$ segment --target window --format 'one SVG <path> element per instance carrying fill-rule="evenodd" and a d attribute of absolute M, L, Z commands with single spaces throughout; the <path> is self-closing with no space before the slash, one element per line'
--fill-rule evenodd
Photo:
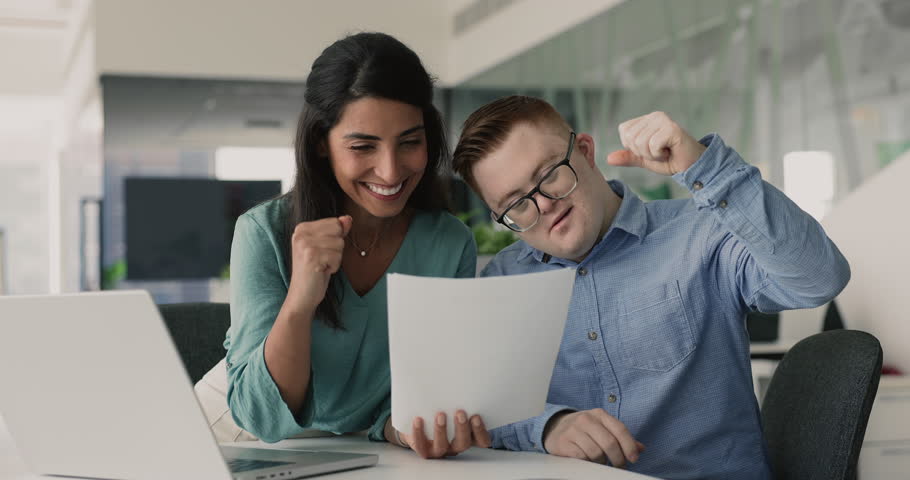
<path fill-rule="evenodd" d="M 787 153 L 784 157 L 783 163 L 784 169 L 784 191 L 797 205 L 816 219 L 820 221 L 830 210 L 834 193 L 834 158 L 829 152 L 821 151 L 798 151 Z"/>
<path fill-rule="evenodd" d="M 293 148 L 281 148 L 235 147 L 227 146 L 217 148 L 215 152 L 215 178 L 222 180 L 280 180 L 282 184 L 282 193 L 288 192 L 293 186 L 296 169 Z"/>

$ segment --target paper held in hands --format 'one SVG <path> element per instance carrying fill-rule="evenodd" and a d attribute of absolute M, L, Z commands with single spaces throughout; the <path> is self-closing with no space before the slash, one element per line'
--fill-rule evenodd
<path fill-rule="evenodd" d="M 387 284 L 393 427 L 409 435 L 414 417 L 423 417 L 426 437 L 433 437 L 432 424 L 438 411 L 446 412 L 449 439 L 454 438 L 454 412 L 463 408 L 468 415 L 481 415 L 488 430 L 543 413 L 550 381 L 562 337 L 574 283 L 574 269 L 562 269 L 548 272 L 511 276 L 465 279 L 431 278 L 389 273 Z"/>

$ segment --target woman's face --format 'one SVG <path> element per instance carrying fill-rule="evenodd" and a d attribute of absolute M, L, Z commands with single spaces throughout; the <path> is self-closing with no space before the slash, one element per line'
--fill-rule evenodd
<path fill-rule="evenodd" d="M 422 177 L 427 164 L 427 144 L 421 109 L 409 104 L 381 98 L 365 97 L 349 103 L 343 110 L 340 120 L 328 133 L 328 151 L 332 168 L 337 181 L 348 198 L 346 205 L 349 213 L 367 213 L 373 216 L 387 218 L 399 214 Z"/>

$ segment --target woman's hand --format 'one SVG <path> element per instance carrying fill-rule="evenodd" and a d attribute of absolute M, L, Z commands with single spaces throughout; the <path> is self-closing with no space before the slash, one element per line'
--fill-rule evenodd
<path fill-rule="evenodd" d="M 352 217 L 346 215 L 297 224 L 291 238 L 292 275 L 287 298 L 308 311 L 314 311 L 324 298 L 330 277 L 340 269 L 346 236 L 350 230 L 353 222 Z"/>
<path fill-rule="evenodd" d="M 412 432 L 408 434 L 395 431 L 389 419 L 389 428 L 396 433 L 396 444 L 400 438 L 403 447 L 410 448 L 423 458 L 439 458 L 457 455 L 474 446 L 488 449 L 491 445 L 490 436 L 480 416 L 476 415 L 470 417 L 462 410 L 458 410 L 455 415 L 455 437 L 451 443 L 448 439 L 446 426 L 447 418 L 445 413 L 437 413 L 434 423 L 434 432 L 432 440 L 428 439 L 424 433 L 424 424 L 422 417 L 416 417 L 412 423 Z"/>

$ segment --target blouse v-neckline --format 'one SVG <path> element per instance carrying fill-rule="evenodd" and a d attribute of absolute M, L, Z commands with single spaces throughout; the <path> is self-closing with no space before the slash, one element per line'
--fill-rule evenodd
<path fill-rule="evenodd" d="M 345 295 L 350 294 L 358 303 L 363 304 L 367 303 L 375 291 L 379 290 L 382 283 L 386 281 L 387 274 L 396 266 L 405 248 L 410 244 L 413 231 L 418 222 L 423 216 L 422 212 L 418 211 L 412 217 L 404 238 L 393 258 L 380 278 L 373 286 L 362 295 L 356 291 L 343 270 L 339 271 L 344 287 Z"/>

